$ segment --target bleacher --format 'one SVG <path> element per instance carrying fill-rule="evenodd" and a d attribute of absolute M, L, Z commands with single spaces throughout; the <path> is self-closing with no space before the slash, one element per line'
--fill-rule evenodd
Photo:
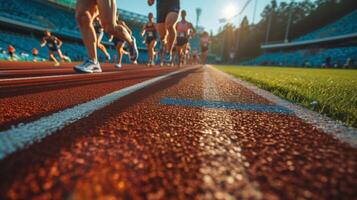
<path fill-rule="evenodd" d="M 311 52 L 311 49 L 307 49 L 292 51 L 282 51 L 276 52 L 266 53 L 252 60 L 242 62 L 242 64 L 247 65 L 266 65 L 289 66 L 305 66 L 320 67 L 324 65 L 327 57 L 331 57 L 331 67 L 336 65 L 340 67 L 344 65 L 349 57 L 350 58 L 357 61 L 357 47 L 335 47 L 337 48 L 317 49 Z"/>
<path fill-rule="evenodd" d="M 295 39 L 288 43 L 264 44 L 261 46 L 265 51 L 265 53 L 254 59 L 240 63 L 247 65 L 269 65 L 292 66 L 309 66 L 320 67 L 326 65 L 326 59 L 331 58 L 330 66 L 336 66 L 341 67 L 346 63 L 347 59 L 357 60 L 357 48 L 354 42 L 357 37 L 357 10 L 355 10 L 340 19 L 317 30 Z"/>
<path fill-rule="evenodd" d="M 357 10 L 356 10 L 333 23 L 327 25 L 313 32 L 300 37 L 294 40 L 292 40 L 296 42 L 301 41 L 312 40 L 316 39 L 332 37 L 336 36 L 345 35 L 357 32 Z"/>
<path fill-rule="evenodd" d="M 2 42 L 0 47 L 5 48 L 8 44 L 12 44 L 18 50 L 30 54 L 32 48 L 38 48 L 41 57 L 47 58 L 47 48 L 40 49 L 39 42 L 41 35 L 41 30 L 49 29 L 65 42 L 62 48 L 63 53 L 70 55 L 76 60 L 80 60 L 87 56 L 84 46 L 80 45 L 81 41 L 80 33 L 76 23 L 74 9 L 58 5 L 59 2 L 66 3 L 76 1 L 54 1 L 58 4 L 54 4 L 49 1 L 31 0 L 9 0 L 7 1 L 0 1 L 0 18 L 3 20 L 9 20 L 36 27 L 36 30 L 29 30 L 29 32 L 37 32 L 37 34 L 14 34 L 4 29 L 0 29 L 0 35 Z M 132 30 L 137 42 L 141 56 L 144 56 L 146 51 L 143 43 L 143 39 L 140 34 L 141 28 L 140 23 L 144 23 L 146 19 L 146 16 L 133 13 L 128 11 L 120 10 L 122 18 L 127 19 L 127 23 Z M 106 43 L 111 55 L 117 54 L 112 46 L 108 42 L 108 35 L 102 40 Z M 99 51 L 99 60 L 104 60 L 104 55 Z M 139 57 L 139 62 L 145 60 L 145 57 Z M 128 62 L 124 55 L 123 62 Z M 73 38 L 67 42 L 68 37 Z M 28 27 L 24 27 L 24 29 L 29 29 Z"/>

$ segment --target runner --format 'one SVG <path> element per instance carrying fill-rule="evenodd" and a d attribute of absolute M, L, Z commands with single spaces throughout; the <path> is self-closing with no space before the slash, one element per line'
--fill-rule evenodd
<path fill-rule="evenodd" d="M 176 32 L 175 25 L 178 18 L 178 14 L 180 9 L 180 0 L 156 0 L 157 16 L 157 29 L 160 37 L 161 45 L 160 53 L 161 61 L 161 66 L 163 65 L 164 57 L 164 53 L 166 53 L 166 62 L 171 64 L 172 60 L 172 51 L 175 43 L 176 37 Z M 151 7 L 155 2 L 155 0 L 148 0 L 148 3 Z"/>
<path fill-rule="evenodd" d="M 34 47 L 31 51 L 33 58 L 33 62 L 37 62 L 38 60 L 38 55 L 39 53 L 37 49 L 35 48 Z"/>
<path fill-rule="evenodd" d="M 110 61 L 111 57 L 106 48 L 101 42 L 104 36 L 104 30 L 101 23 L 100 18 L 97 16 L 93 21 L 93 26 L 95 30 L 97 38 L 97 46 L 105 55 L 107 60 Z"/>
<path fill-rule="evenodd" d="M 200 40 L 201 54 L 201 64 L 205 65 L 206 63 L 207 55 L 209 48 L 209 44 L 211 43 L 210 38 L 208 32 L 205 31 L 202 35 Z"/>
<path fill-rule="evenodd" d="M 189 38 L 192 36 L 196 33 L 196 31 L 192 24 L 186 20 L 186 18 L 187 14 L 185 10 L 182 10 L 181 13 L 181 21 L 176 24 L 177 36 L 177 45 L 176 43 L 178 58 L 178 65 L 179 67 L 184 64 L 185 61 L 187 46 L 188 48 Z"/>
<path fill-rule="evenodd" d="M 143 28 L 141 34 L 144 38 L 145 35 L 145 43 L 147 47 L 148 51 L 148 61 L 147 65 L 150 66 L 154 66 L 155 64 L 155 51 L 154 51 L 157 41 L 157 33 L 156 26 L 154 22 L 154 18 L 152 13 L 149 13 L 148 17 L 149 21 Z"/>
<path fill-rule="evenodd" d="M 196 48 L 195 47 L 192 51 L 192 64 L 197 64 L 199 62 L 198 59 L 199 55 L 198 57 L 198 49 Z"/>
<path fill-rule="evenodd" d="M 111 41 L 113 42 L 118 54 L 118 59 L 116 64 L 115 65 L 116 68 L 121 68 L 122 66 L 122 62 L 123 54 L 127 55 L 129 54 L 128 52 L 124 50 L 124 45 L 125 47 L 126 42 L 120 38 L 115 37 L 112 35 L 109 40 L 111 43 Z M 120 25 L 125 28 L 127 32 L 131 35 L 132 38 L 134 38 L 132 35 L 132 30 L 127 26 L 125 22 L 118 19 L 117 22 L 118 25 Z M 136 61 L 132 62 L 135 64 L 136 64 Z"/>
<path fill-rule="evenodd" d="M 15 55 L 15 50 L 16 52 L 15 48 L 11 45 L 8 45 L 8 51 L 9 59 L 10 61 L 14 61 Z"/>
<path fill-rule="evenodd" d="M 56 37 L 57 36 L 52 35 L 50 31 L 46 30 L 44 33 L 44 37 L 42 39 L 39 46 L 44 47 L 46 44 L 49 50 L 48 55 L 49 55 L 49 59 L 55 62 L 55 66 L 59 66 L 60 64 L 57 60 L 54 55 L 54 53 L 58 53 L 57 54 L 63 63 L 64 60 L 70 62 L 70 58 L 66 56 L 63 55 L 61 49 L 60 49 L 63 43 L 61 40 Z"/>
<path fill-rule="evenodd" d="M 88 55 L 89 58 L 83 63 L 74 67 L 74 71 L 86 73 L 102 72 L 100 65 L 97 58 L 97 52 L 96 48 L 98 39 L 97 39 L 93 25 L 93 21 L 97 14 L 97 9 L 99 12 L 99 18 L 103 27 L 105 32 L 111 35 L 114 35 L 115 38 L 119 38 L 125 41 L 129 45 L 129 49 L 130 59 L 133 62 L 137 60 L 138 56 L 138 50 L 136 44 L 135 38 L 131 37 L 126 28 L 121 25 L 116 23 L 117 9 L 116 0 L 77 0 L 76 13 L 76 18 L 79 25 L 83 41 L 87 49 Z"/>

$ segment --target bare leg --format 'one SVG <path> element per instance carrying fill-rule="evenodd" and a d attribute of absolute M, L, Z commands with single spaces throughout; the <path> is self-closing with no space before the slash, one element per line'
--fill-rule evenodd
<path fill-rule="evenodd" d="M 167 37 L 168 33 L 167 31 L 164 23 L 158 23 L 157 26 L 157 30 L 159 34 L 160 38 L 161 45 L 162 47 L 166 47 L 167 41 Z M 163 62 L 164 58 L 164 54 L 165 52 L 163 51 L 161 51 L 159 52 L 160 56 L 159 54 L 160 57 L 160 61 Z"/>
<path fill-rule="evenodd" d="M 178 13 L 174 12 L 170 12 L 167 16 L 165 22 L 165 27 L 168 33 L 167 40 L 167 47 L 166 51 L 171 54 L 172 54 L 172 50 L 174 46 L 176 38 L 176 28 L 175 28 L 178 17 Z"/>
<path fill-rule="evenodd" d="M 110 56 L 106 48 L 101 42 L 103 38 L 103 34 L 100 34 L 98 38 L 97 39 L 97 46 L 105 55 L 108 60 Z"/>
<path fill-rule="evenodd" d="M 205 65 L 206 64 L 207 52 L 202 52 L 201 57 L 201 64 Z"/>
<path fill-rule="evenodd" d="M 183 51 L 182 53 L 183 49 L 183 46 L 176 46 L 178 58 L 178 66 L 180 66 L 182 62 L 183 56 L 182 58 L 183 55 Z"/>
<path fill-rule="evenodd" d="M 54 63 L 58 63 L 58 62 L 53 53 L 49 52 L 49 54 L 48 54 L 51 61 L 56 62 Z"/>
<path fill-rule="evenodd" d="M 57 53 L 59 57 L 61 60 L 62 63 L 64 61 L 64 57 L 60 49 L 59 51 L 58 49 Z"/>
<path fill-rule="evenodd" d="M 96 8 L 96 1 L 94 0 L 77 0 L 76 13 L 76 18 L 79 25 L 80 31 L 82 36 L 83 42 L 87 50 L 89 59 L 96 63 L 97 61 L 97 50 L 96 48 L 97 44 L 97 40 L 95 32 L 93 25 L 93 20 L 95 16 Z"/>
<path fill-rule="evenodd" d="M 109 34 L 114 35 L 114 37 L 120 38 L 127 42 L 129 45 L 133 45 L 133 41 L 130 34 L 126 29 L 126 28 L 121 25 L 118 25 L 116 22 L 117 9 L 115 0 L 97 0 L 99 12 L 99 16 L 101 20 L 104 30 Z"/>
<path fill-rule="evenodd" d="M 151 41 L 149 45 L 148 46 L 148 56 L 149 62 L 151 65 L 152 61 L 154 61 L 154 49 L 156 45 L 156 41 Z"/>
<path fill-rule="evenodd" d="M 100 50 L 104 53 L 107 58 L 109 58 L 109 54 L 106 48 L 103 44 L 99 43 L 97 45 Z"/>
<path fill-rule="evenodd" d="M 118 43 L 116 47 L 116 48 L 118 55 L 118 62 L 116 62 L 120 65 L 121 65 L 123 56 L 123 51 L 124 43 Z"/>

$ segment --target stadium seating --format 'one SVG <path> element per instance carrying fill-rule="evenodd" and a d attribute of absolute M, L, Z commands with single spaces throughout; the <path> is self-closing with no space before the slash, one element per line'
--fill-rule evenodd
<path fill-rule="evenodd" d="M 242 64 L 249 65 L 268 65 L 291 66 L 313 66 L 318 67 L 323 66 L 327 57 L 331 57 L 331 66 L 336 65 L 340 67 L 344 65 L 348 57 L 354 59 L 352 60 L 357 60 L 357 47 L 339 47 L 337 48 L 319 49 L 312 52 L 310 49 L 300 50 L 288 52 L 286 51 L 266 53 L 250 61 L 242 62 Z"/>
<path fill-rule="evenodd" d="M 318 67 L 326 65 L 326 58 L 330 57 L 331 61 L 330 66 L 336 66 L 341 67 L 345 64 L 347 59 L 350 58 L 357 61 L 357 46 L 347 46 L 343 47 L 330 44 L 330 48 L 322 48 L 315 45 L 315 48 L 302 46 L 297 50 L 289 50 L 279 47 L 270 49 L 262 55 L 252 60 L 242 62 L 242 64 L 249 65 L 269 65 L 292 66 L 311 66 Z M 307 34 L 292 41 L 291 43 L 332 37 L 337 36 L 342 36 L 348 34 L 357 33 L 357 10 L 356 10 L 341 18 L 333 23 L 329 24 L 318 30 Z"/>
<path fill-rule="evenodd" d="M 12 0 L 10 1 L 0 1 L 0 16 L 10 16 L 10 18 L 18 20 L 35 25 L 54 30 L 65 30 L 70 31 L 76 29 L 76 23 L 74 19 L 74 12 L 67 9 L 62 9 L 53 6 L 49 4 L 34 0 Z"/>
<path fill-rule="evenodd" d="M 28 24 L 51 30 L 60 37 L 62 34 L 69 35 L 73 35 L 80 39 L 80 35 L 74 16 L 74 10 L 60 7 L 52 4 L 48 1 L 32 0 L 10 0 L 8 1 L 0 1 L 0 16 Z M 36 48 L 39 49 L 39 55 L 44 58 L 47 58 L 47 49 L 38 47 L 40 38 L 36 38 L 32 36 L 2 32 L 0 30 L 0 47 L 7 49 L 6 48 L 8 44 L 14 45 L 18 52 L 20 51 L 30 54 L 32 48 Z M 64 54 L 70 55 L 75 60 L 82 60 L 86 55 L 86 51 L 83 45 L 67 42 L 65 40 L 62 50 Z M 141 25 L 135 24 L 129 24 L 129 26 L 132 30 L 135 38 L 136 36 L 138 47 L 143 50 L 140 53 L 139 62 L 144 62 L 146 59 L 145 44 L 143 43 L 144 39 L 140 34 L 141 30 Z M 113 47 L 108 46 L 111 55 L 117 54 Z M 104 60 L 105 56 L 99 51 L 99 60 Z M 105 36 L 103 41 L 108 41 L 108 36 Z M 128 62 L 129 60 L 124 56 L 123 61 Z"/>
<path fill-rule="evenodd" d="M 355 33 L 357 32 L 357 10 L 356 10 L 338 20 L 333 23 L 327 25 L 311 33 L 305 35 L 294 40 L 292 40 L 296 42 L 301 41 L 311 40 L 330 37 L 344 35 L 348 34 Z"/>

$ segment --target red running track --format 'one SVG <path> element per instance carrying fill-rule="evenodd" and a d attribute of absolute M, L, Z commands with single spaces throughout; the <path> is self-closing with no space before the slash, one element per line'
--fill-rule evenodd
<path fill-rule="evenodd" d="M 66 199 L 70 198 L 77 199 L 357 199 L 357 150 L 320 131 L 293 115 L 217 108 L 193 107 L 181 105 L 164 105 L 159 102 L 164 98 L 233 102 L 239 104 L 275 105 L 207 67 L 192 67 L 187 70 L 118 100 L 106 107 L 58 131 L 39 142 L 8 156 L 0 162 L 0 199 Z M 128 66 L 119 72 L 111 74 L 81 75 L 31 80 L 21 80 L 0 82 L 1 90 L 0 109 L 1 129 L 5 130 L 20 122 L 29 122 L 73 106 L 102 96 L 109 93 L 175 70 L 175 68 L 150 68 Z M 105 71 L 111 70 L 109 65 Z"/>

